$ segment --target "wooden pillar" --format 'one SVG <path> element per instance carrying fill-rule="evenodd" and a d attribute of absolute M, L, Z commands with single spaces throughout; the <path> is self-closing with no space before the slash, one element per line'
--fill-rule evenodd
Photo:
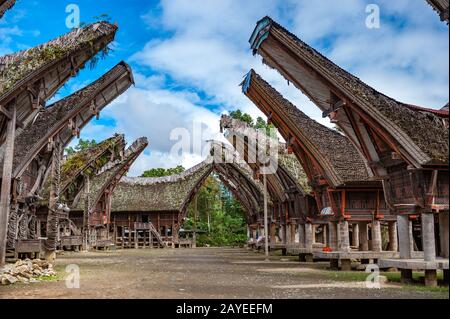
<path fill-rule="evenodd" d="M 38 240 L 41 236 L 41 222 L 38 217 L 37 219 L 36 217 L 36 228 L 37 226 L 36 233 L 36 237 Z"/>
<path fill-rule="evenodd" d="M 192 247 L 195 248 L 196 248 L 197 240 L 197 233 L 196 235 L 197 229 L 197 216 L 198 202 L 198 198 L 196 194 L 194 197 L 194 223 L 193 236 L 193 240 Z"/>
<path fill-rule="evenodd" d="M 305 248 L 305 224 L 298 224 L 298 227 L 297 232 L 298 230 L 299 244 L 300 248 Z"/>
<path fill-rule="evenodd" d="M 359 241 L 360 243 L 359 236 L 359 224 L 356 223 L 352 225 L 352 246 L 356 248 L 359 248 Z"/>
<path fill-rule="evenodd" d="M 274 222 L 272 222 L 270 228 L 270 242 L 271 244 L 275 244 L 276 242 L 276 223 Z"/>
<path fill-rule="evenodd" d="M 14 147 L 16 123 L 16 108 L 14 104 L 11 111 L 11 118 L 7 122 L 6 135 L 6 139 L 4 143 L 5 147 L 3 167 L 0 201 L 0 266 L 5 264 L 6 247 L 10 204 L 11 183 L 14 154 Z"/>
<path fill-rule="evenodd" d="M 327 245 L 327 229 L 326 225 L 322 225 L 322 241 L 325 246 Z"/>
<path fill-rule="evenodd" d="M 339 225 L 340 239 L 341 237 L 339 250 L 342 251 L 349 251 L 350 249 L 349 234 L 349 230 L 348 221 L 344 220 Z"/>
<path fill-rule="evenodd" d="M 306 223 L 305 226 L 305 248 L 308 249 L 312 250 L 313 238 L 313 225 L 310 223 Z"/>
<path fill-rule="evenodd" d="M 296 225 L 295 223 L 291 221 L 290 228 L 290 243 L 293 244 L 295 243 L 296 231 Z"/>
<path fill-rule="evenodd" d="M 368 234 L 368 223 L 366 222 L 360 222 L 358 227 L 359 229 L 359 250 L 362 251 L 369 251 Z"/>
<path fill-rule="evenodd" d="M 50 177 L 50 190 L 48 206 L 47 227 L 47 240 L 45 246 L 45 260 L 52 262 L 56 259 L 56 249 L 58 237 L 58 221 L 57 200 L 58 196 L 59 198 L 60 159 L 61 154 L 60 153 L 59 145 L 53 144 L 53 150 L 51 166 Z M 53 141 L 54 144 L 58 142 Z"/>
<path fill-rule="evenodd" d="M 433 213 L 421 213 L 422 225 L 422 239 L 424 255 L 424 261 L 434 261 L 436 257 L 435 235 L 434 224 L 434 217 Z"/>
<path fill-rule="evenodd" d="M 329 222 L 327 226 L 328 226 L 329 245 L 329 247 L 333 250 L 338 250 L 338 246 L 337 229 L 337 223 L 335 222 Z"/>
<path fill-rule="evenodd" d="M 85 250 L 89 250 L 90 248 L 90 224 L 89 215 L 90 203 L 89 199 L 90 189 L 90 179 L 89 175 L 85 175 L 84 180 L 85 178 L 85 186 L 84 190 L 85 194 L 85 199 L 83 215 L 83 249 Z M 124 244 L 124 231 L 122 230 L 123 234 L 122 235 L 122 248 Z"/>
<path fill-rule="evenodd" d="M 286 223 L 286 238 L 285 243 L 286 245 L 290 244 L 291 235 L 290 230 L 291 232 L 290 224 L 287 223 L 287 220 Z"/>
<path fill-rule="evenodd" d="M 372 251 L 377 252 L 381 252 L 382 250 L 382 242 L 381 229 L 381 225 L 379 220 L 373 220 L 372 223 Z"/>
<path fill-rule="evenodd" d="M 316 242 L 316 233 L 317 225 L 312 224 L 312 244 L 315 244 Z"/>
<path fill-rule="evenodd" d="M 389 251 L 392 251 L 397 252 L 398 250 L 398 240 L 397 227 L 397 223 L 395 222 L 390 222 L 388 228 L 389 226 Z"/>
<path fill-rule="evenodd" d="M 280 232 L 281 242 L 282 244 L 286 244 L 286 228 L 284 224 L 283 226 L 281 219 L 280 222 L 280 229 L 279 234 Z"/>
<path fill-rule="evenodd" d="M 138 230 L 136 229 L 134 229 L 134 248 L 137 249 L 139 248 Z"/>
<path fill-rule="evenodd" d="M 411 234 L 412 226 L 408 216 L 406 215 L 398 215 L 397 218 L 398 231 L 399 241 L 399 246 L 400 258 L 405 259 L 410 259 L 412 256 L 413 247 L 412 240 L 413 240 Z"/>

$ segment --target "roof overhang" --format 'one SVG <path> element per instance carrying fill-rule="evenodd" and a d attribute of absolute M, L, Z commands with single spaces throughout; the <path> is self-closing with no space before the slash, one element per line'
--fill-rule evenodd
<path fill-rule="evenodd" d="M 314 143 L 310 141 L 309 137 L 305 134 L 302 131 L 280 105 L 278 100 L 272 98 L 272 96 L 266 92 L 264 86 L 260 84 L 252 69 L 248 74 L 243 85 L 243 92 L 270 120 L 277 128 L 285 140 L 292 145 L 296 142 L 303 152 L 327 181 L 330 186 L 337 187 L 343 184 L 343 182 L 333 168 L 333 166 L 328 160 L 327 156 L 321 153 Z M 310 183 L 314 180 L 313 172 L 307 168 L 309 166 L 299 154 L 294 150 L 299 160 L 307 173 Z"/>
<path fill-rule="evenodd" d="M 17 0 L 0 0 L 0 19 L 2 18 L 5 12 L 13 7 L 16 1 Z"/>
<path fill-rule="evenodd" d="M 251 47 L 254 53 L 262 56 L 264 63 L 275 69 L 300 90 L 318 107 L 322 110 L 325 116 L 333 115 L 334 120 L 370 162 L 380 162 L 375 146 L 369 139 L 366 125 L 380 132 L 383 139 L 393 150 L 402 156 L 407 163 L 417 167 L 430 162 L 431 158 L 418 146 L 406 132 L 379 110 L 389 105 L 395 105 L 403 113 L 407 114 L 409 110 L 405 105 L 387 97 L 371 88 L 355 77 L 334 64 L 318 52 L 300 40 L 268 17 L 259 21 L 250 39 Z M 373 169 L 374 174 L 380 176 L 385 174 L 384 169 Z M 371 104 L 367 95 L 380 105 Z M 355 92 L 361 89 L 360 94 Z M 401 119 L 399 114 L 394 114 Z"/>
<path fill-rule="evenodd" d="M 0 58 L 0 75 L 6 79 L 13 77 L 14 73 L 23 68 L 30 68 L 25 63 L 39 58 L 40 64 L 29 71 L 23 71 L 19 78 L 13 81 L 7 89 L 0 93 L 0 105 L 2 112 L 0 112 L 0 145 L 4 142 L 4 135 L 11 107 L 16 108 L 18 128 L 17 133 L 31 121 L 41 109 L 45 107 L 45 102 L 53 96 L 71 77 L 76 75 L 79 70 L 83 68 L 87 62 L 114 40 L 117 26 L 104 22 L 100 22 L 88 26 L 82 29 L 74 30 L 64 36 L 37 47 L 9 55 Z M 65 42 L 71 41 L 76 43 L 77 39 L 83 39 L 83 42 L 64 48 Z M 48 58 L 41 58 L 47 51 L 57 51 L 49 54 Z M 65 48 L 61 53 L 56 49 Z"/>
<path fill-rule="evenodd" d="M 438 14 L 442 22 L 446 21 L 448 25 L 449 23 L 449 0 L 427 0 L 427 1 Z"/>
<path fill-rule="evenodd" d="M 43 110 L 42 112 L 63 112 L 64 115 L 59 117 L 55 123 L 48 123 L 43 117 L 40 124 L 39 114 L 36 120 L 28 124 L 25 130 L 33 131 L 34 125 L 40 130 L 49 129 L 38 141 L 26 146 L 27 156 L 23 160 L 15 165 L 13 171 L 13 177 L 17 178 L 21 176 L 33 159 L 45 150 L 49 141 L 58 141 L 63 149 L 67 147 L 75 136 L 77 136 L 82 128 L 88 124 L 94 117 L 99 116 L 101 111 L 115 99 L 126 91 L 133 83 L 133 77 L 131 69 L 125 62 L 121 62 L 101 78 L 87 87 L 56 103 Z M 29 140 L 21 141 L 21 143 L 28 143 L 32 142 L 31 138 L 24 137 Z M 20 134 L 15 141 L 20 140 Z M 36 135 L 42 133 L 37 131 Z M 19 150 L 17 145 L 15 151 Z"/>
<path fill-rule="evenodd" d="M 131 166 L 148 145 L 149 144 L 147 138 L 143 137 L 138 139 L 125 151 L 124 158 L 114 163 L 107 164 L 99 174 L 92 179 L 89 196 L 90 200 L 89 212 L 93 211 L 105 193 L 106 192 L 112 194 L 122 177 L 127 173 Z"/>
<path fill-rule="evenodd" d="M 277 149 L 271 155 L 271 163 L 276 165 L 276 173 L 267 175 L 268 188 L 272 198 L 282 202 L 290 199 L 295 189 L 298 194 L 306 195 L 305 191 L 299 187 L 294 178 L 280 164 L 279 158 L 284 152 L 283 145 L 278 140 L 268 136 L 264 131 L 253 128 L 249 126 L 245 123 L 227 116 L 222 115 L 220 125 L 222 130 L 226 129 L 225 135 L 229 142 L 233 145 L 235 149 L 247 163 L 254 173 L 260 172 L 260 168 L 266 165 L 262 163 L 258 151 L 258 142 L 264 143 L 259 147 L 268 146 Z M 246 88 L 250 81 L 246 77 Z M 256 174 L 261 180 L 262 175 Z"/>

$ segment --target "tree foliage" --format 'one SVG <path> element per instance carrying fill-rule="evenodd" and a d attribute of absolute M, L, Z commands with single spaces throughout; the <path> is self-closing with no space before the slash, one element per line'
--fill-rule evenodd
<path fill-rule="evenodd" d="M 195 220 L 195 201 L 191 203 L 188 212 L 188 218 L 184 225 L 184 229 L 191 230 L 196 229 L 202 232 L 197 237 L 197 246 L 203 246 L 207 245 L 216 246 L 234 246 L 244 244 L 247 240 L 246 221 L 244 215 L 244 210 L 240 203 L 234 198 L 230 192 L 220 181 L 217 177 L 213 175 L 207 178 L 204 184 L 199 191 L 197 198 L 197 217 Z"/>
<path fill-rule="evenodd" d="M 72 155 L 77 152 L 86 150 L 97 145 L 97 143 L 94 139 L 90 140 L 87 140 L 79 139 L 78 144 L 74 147 L 69 147 L 65 149 L 65 151 L 67 154 L 68 155 Z"/>
<path fill-rule="evenodd" d="M 277 136 L 274 125 L 273 124 L 269 124 L 261 117 L 257 117 L 256 121 L 247 113 L 243 113 L 242 111 L 238 109 L 238 110 L 230 112 L 230 116 L 234 119 L 239 120 L 246 123 L 251 127 L 257 129 L 264 130 L 268 136 L 270 136 L 274 138 L 278 137 Z"/>
<path fill-rule="evenodd" d="M 161 177 L 175 175 L 175 174 L 179 174 L 185 171 L 185 169 L 183 166 L 179 165 L 178 167 L 166 169 L 164 168 L 155 168 L 148 170 L 143 173 L 141 177 Z"/>

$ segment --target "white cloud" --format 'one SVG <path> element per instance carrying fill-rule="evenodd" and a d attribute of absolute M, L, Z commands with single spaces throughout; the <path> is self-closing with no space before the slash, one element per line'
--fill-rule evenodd
<path fill-rule="evenodd" d="M 89 127 L 86 134 L 112 134 L 117 131 L 126 133 L 128 141 L 144 135 L 150 138 L 150 151 L 143 154 L 132 168 L 132 173 L 136 175 L 151 167 L 169 167 L 181 164 L 188 168 L 201 160 L 200 154 L 189 153 L 182 160 L 176 160 L 168 153 L 174 142 L 169 139 L 170 131 L 177 127 L 186 127 L 192 132 L 192 120 L 201 121 L 209 128 L 204 140 L 218 132 L 219 118 L 221 112 L 239 108 L 255 117 L 262 114 L 242 93 L 238 85 L 247 71 L 252 67 L 278 90 L 308 115 L 326 125 L 330 125 L 329 121 L 321 118 L 321 112 L 308 99 L 292 86 L 286 85 L 286 81 L 276 72 L 262 65 L 259 57 L 253 57 L 249 49 L 248 39 L 257 21 L 265 15 L 269 15 L 341 66 L 347 69 L 378 90 L 402 101 L 432 107 L 439 107 L 448 101 L 448 30 L 425 1 L 398 0 L 394 1 L 380 0 L 381 29 L 368 29 L 365 25 L 366 16 L 365 7 L 373 1 L 343 0 L 333 6 L 329 0 L 304 1 L 288 0 L 255 0 L 251 1 L 229 0 L 214 1 L 192 0 L 162 0 L 156 13 L 150 12 L 142 16 L 150 31 L 157 29 L 163 31 L 165 37 L 149 39 L 142 50 L 131 56 L 131 62 L 153 72 L 153 76 L 136 75 L 137 87 L 130 90 L 104 111 L 104 116 L 115 119 L 117 127 Z"/>
<path fill-rule="evenodd" d="M 0 27 L 0 56 L 12 53 L 14 51 L 10 48 L 13 42 L 13 37 L 16 36 L 20 36 L 24 33 L 22 31 L 19 27 L 16 26 L 12 27 Z"/>

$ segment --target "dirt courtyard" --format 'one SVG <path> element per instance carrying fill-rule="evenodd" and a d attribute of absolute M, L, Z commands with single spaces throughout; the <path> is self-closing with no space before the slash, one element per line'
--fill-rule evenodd
<path fill-rule="evenodd" d="M 364 282 L 346 279 L 337 273 L 326 269 L 328 263 L 298 263 L 294 257 L 286 257 L 272 256 L 270 262 L 264 261 L 264 255 L 245 249 L 219 248 L 200 248 L 196 249 L 173 249 L 121 250 L 105 252 L 84 252 L 78 253 L 66 252 L 58 256 L 55 267 L 59 274 L 55 280 L 26 284 L 18 284 L 10 286 L 0 286 L 0 298 L 77 298 L 88 299 L 121 298 L 139 299 L 144 298 L 185 299 L 238 298 L 242 299 L 295 298 L 309 299 L 314 298 L 368 298 L 372 299 L 387 298 L 448 298 L 448 290 L 431 290 L 413 287 L 406 287 L 399 284 L 389 283 L 381 289 L 369 289 L 365 287 Z M 80 287 L 75 289 L 66 288 L 66 265 L 78 265 L 80 272 Z"/>

